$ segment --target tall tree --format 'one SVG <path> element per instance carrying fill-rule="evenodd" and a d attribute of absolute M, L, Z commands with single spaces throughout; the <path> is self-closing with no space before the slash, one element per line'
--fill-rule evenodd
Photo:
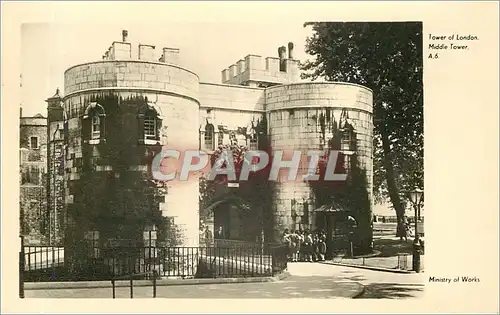
<path fill-rule="evenodd" d="M 398 221 L 398 235 L 401 235 L 406 205 L 404 193 L 416 186 L 423 187 L 423 139 L 422 26 L 422 22 L 385 22 L 359 23 L 323 22 L 321 23 L 307 23 L 303 26 L 312 26 L 313 35 L 306 40 L 306 52 L 315 59 L 306 61 L 301 67 L 305 72 L 303 77 L 312 79 L 323 78 L 329 81 L 341 81 L 363 85 L 373 89 L 374 117 L 374 193 L 378 202 L 389 199 L 396 213 Z"/>

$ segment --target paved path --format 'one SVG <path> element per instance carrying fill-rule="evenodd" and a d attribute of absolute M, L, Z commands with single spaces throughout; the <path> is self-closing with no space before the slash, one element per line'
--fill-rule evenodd
<path fill-rule="evenodd" d="M 357 281 L 365 286 L 365 293 L 359 298 L 384 298 L 393 299 L 415 297 L 420 297 L 423 293 L 425 274 L 398 274 L 314 263 L 294 263 L 289 265 L 289 270 L 292 275 L 284 280 L 275 282 L 226 284 L 191 285 L 162 286 L 157 288 L 157 298 L 351 298 L 360 288 Z M 100 288 L 98 289 L 81 289 L 27 290 L 24 295 L 28 298 L 111 298 L 111 288 Z M 134 292 L 134 298 L 152 298 L 152 287 L 135 287 Z M 130 298 L 129 288 L 117 288 L 116 298 Z"/>
<path fill-rule="evenodd" d="M 423 296 L 424 292 L 425 274 L 421 273 L 422 274 L 403 274 L 375 271 L 363 269 L 337 266 L 336 265 L 337 279 L 341 279 L 357 281 L 365 286 L 365 292 L 358 298 L 371 299 L 378 299 L 382 298 L 387 299 L 417 298 Z"/>
<path fill-rule="evenodd" d="M 295 263 L 288 268 L 292 275 L 283 280 L 274 282 L 223 284 L 193 285 L 157 286 L 157 298 L 350 298 L 361 291 L 362 286 L 353 281 L 336 279 L 329 270 L 337 268 L 336 266 L 329 266 L 313 263 Z M 78 289 L 28 290 L 24 293 L 26 298 L 112 298 L 111 288 L 98 288 L 96 289 Z M 134 287 L 134 298 L 152 298 L 152 287 Z M 130 288 L 116 288 L 116 298 L 130 298 Z"/>
<path fill-rule="evenodd" d="M 333 281 L 338 282 L 353 281 L 361 283 L 365 286 L 365 293 L 360 298 L 385 298 L 392 299 L 416 297 L 422 297 L 424 288 L 424 284 L 426 279 L 424 273 L 418 274 L 414 273 L 408 274 L 403 274 L 375 271 L 363 269 L 314 263 L 293 263 L 290 269 L 294 271 L 293 275 L 303 275 L 308 274 L 312 276 L 320 274 L 325 277 L 330 277 Z"/>

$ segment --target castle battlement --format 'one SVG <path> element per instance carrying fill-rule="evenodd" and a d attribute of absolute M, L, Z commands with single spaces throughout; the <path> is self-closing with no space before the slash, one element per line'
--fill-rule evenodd
<path fill-rule="evenodd" d="M 264 64 L 262 56 L 256 55 L 247 55 L 245 58 L 238 61 L 222 71 L 222 83 L 227 84 L 265 87 L 280 84 L 294 83 L 299 81 L 299 61 L 293 58 L 293 43 L 288 43 L 288 58 L 286 55 L 286 47 L 282 46 L 278 48 L 278 53 L 279 57 L 266 57 Z"/>
<path fill-rule="evenodd" d="M 138 50 L 137 59 L 145 61 L 158 62 L 173 64 L 178 65 L 179 61 L 179 54 L 180 50 L 176 48 L 163 47 L 162 52 L 161 58 L 157 59 L 155 50 L 157 46 L 146 44 L 138 44 Z M 122 32 L 122 41 L 114 41 L 102 57 L 103 60 L 132 60 L 132 47 L 131 43 L 127 41 L 128 37 L 128 31 L 124 30 Z"/>

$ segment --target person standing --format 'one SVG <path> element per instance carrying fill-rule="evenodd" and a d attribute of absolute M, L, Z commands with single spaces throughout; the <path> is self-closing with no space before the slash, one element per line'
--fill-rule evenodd
<path fill-rule="evenodd" d="M 225 238 L 224 229 L 223 231 L 223 227 L 221 224 L 218 229 L 215 233 L 215 239 L 223 239 Z"/>
<path fill-rule="evenodd" d="M 320 261 L 324 261 L 325 260 L 326 252 L 326 235 L 322 232 L 320 232 L 319 235 L 319 253 Z"/>
<path fill-rule="evenodd" d="M 212 244 L 212 234 L 211 230 L 210 230 L 208 225 L 206 225 L 205 228 L 204 235 L 205 243 L 206 247 L 210 247 Z"/>
<path fill-rule="evenodd" d="M 282 244 L 284 244 L 287 248 L 287 260 L 290 261 L 291 261 L 292 257 L 291 252 L 291 234 L 290 234 L 288 229 L 285 229 L 282 235 Z"/>
<path fill-rule="evenodd" d="M 298 242 L 297 244 L 298 250 L 297 248 L 298 256 L 298 261 L 304 261 L 305 254 L 304 251 L 304 235 L 302 230 L 299 230 L 297 234 L 297 238 Z"/>
<path fill-rule="evenodd" d="M 314 261 L 312 259 L 313 240 L 310 232 L 306 231 L 305 230 L 304 237 L 304 245 L 305 261 L 310 262 Z"/>
<path fill-rule="evenodd" d="M 298 260 L 299 254 L 298 250 L 299 246 L 299 238 L 296 231 L 293 231 L 292 230 L 290 240 L 291 238 L 291 248 L 292 258 L 292 262 L 297 262 Z"/>

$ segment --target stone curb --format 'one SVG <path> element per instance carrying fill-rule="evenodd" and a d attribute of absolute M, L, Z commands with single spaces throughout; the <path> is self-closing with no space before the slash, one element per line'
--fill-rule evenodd
<path fill-rule="evenodd" d="M 319 263 L 330 265 L 334 265 L 346 267 L 350 267 L 362 269 L 363 269 L 386 272 L 404 274 L 410 274 L 415 273 L 414 271 L 402 270 L 397 269 L 393 269 L 378 267 L 367 266 L 351 264 L 340 263 L 330 262 L 321 262 Z"/>
<path fill-rule="evenodd" d="M 211 284 L 245 283 L 272 282 L 280 281 L 291 275 L 287 270 L 278 275 L 271 277 L 259 277 L 237 278 L 212 278 L 190 279 L 158 279 L 156 282 L 156 286 L 192 285 Z M 79 289 L 102 288 L 112 288 L 111 280 L 107 281 L 92 281 L 70 282 L 26 282 L 24 285 L 24 290 L 70 289 Z M 139 287 L 152 286 L 152 280 L 134 280 L 134 287 Z M 115 281 L 115 287 L 129 287 L 130 283 L 129 280 Z"/>
<path fill-rule="evenodd" d="M 351 297 L 351 299 L 355 299 L 358 298 L 364 294 L 365 290 L 365 286 L 362 284 L 358 282 L 354 282 L 359 285 L 359 287 L 358 291 L 354 293 Z"/>

